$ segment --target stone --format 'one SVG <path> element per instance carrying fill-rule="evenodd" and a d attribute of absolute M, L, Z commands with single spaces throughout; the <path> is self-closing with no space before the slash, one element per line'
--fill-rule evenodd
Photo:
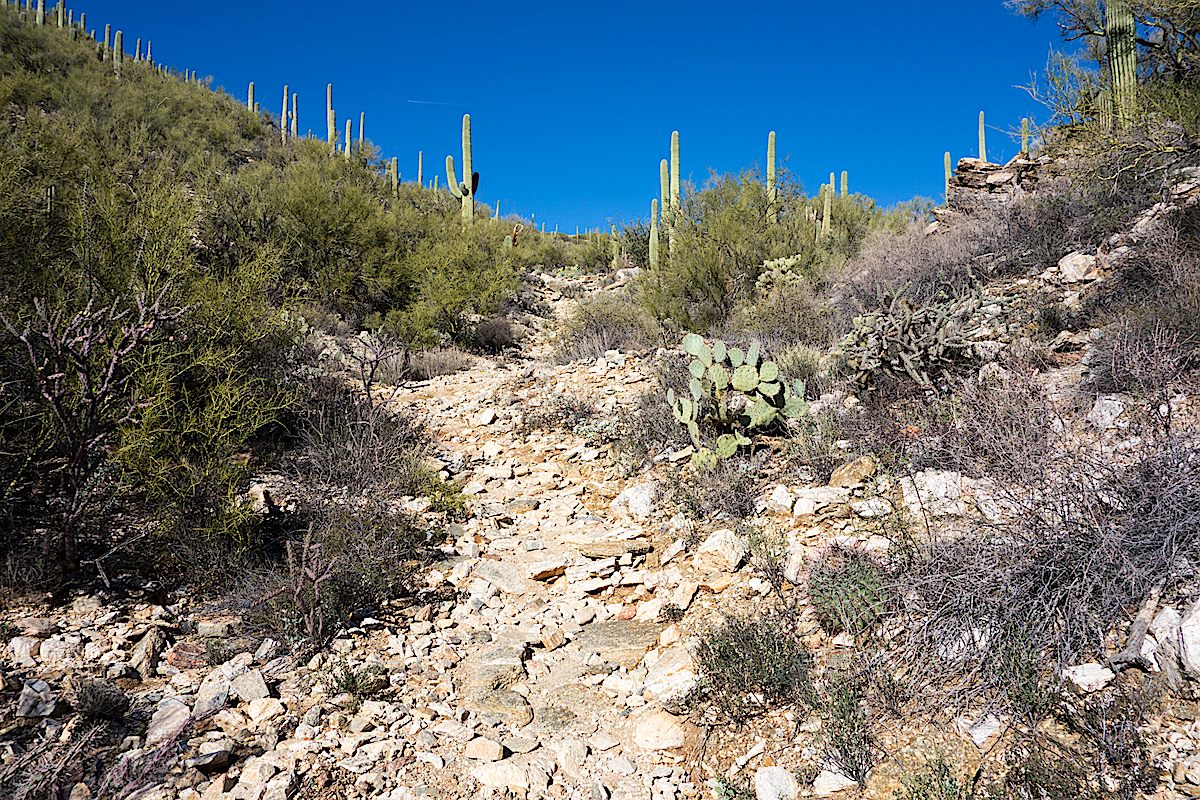
<path fill-rule="evenodd" d="M 1106 431 L 1121 427 L 1120 422 L 1126 411 L 1126 399 L 1123 395 L 1115 394 L 1099 396 L 1086 416 L 1087 421 L 1097 430 Z"/>
<path fill-rule="evenodd" d="M 243 702 L 269 697 L 270 693 L 262 673 L 258 670 L 249 670 L 235 676 L 230 680 L 229 685 L 231 692 Z"/>
<path fill-rule="evenodd" d="M 1082 664 L 1063 668 L 1063 676 L 1080 690 L 1085 693 L 1093 693 L 1106 687 L 1115 677 L 1114 671 L 1096 662 L 1090 662 Z"/>
<path fill-rule="evenodd" d="M 772 491 L 769 495 L 766 501 L 766 509 L 771 512 L 776 513 L 782 513 L 786 514 L 791 512 L 795 502 L 794 498 L 786 486 L 778 485 Z"/>
<path fill-rule="evenodd" d="M 18 667 L 31 668 L 36 667 L 38 663 L 37 657 L 39 653 L 42 639 L 30 636 L 17 636 L 10 641 L 9 646 L 13 661 Z"/>
<path fill-rule="evenodd" d="M 685 719 L 660 710 L 649 713 L 638 720 L 634 731 L 633 740 L 637 746 L 645 750 L 662 750 L 682 747 L 692 733 L 692 726 Z"/>
<path fill-rule="evenodd" d="M 489 689 L 474 692 L 463 700 L 463 707 L 478 714 L 482 717 L 495 719 L 505 724 L 520 728 L 533 721 L 533 710 L 523 695 L 508 689 Z"/>
<path fill-rule="evenodd" d="M 829 506 L 846 503 L 849 499 L 850 493 L 849 489 L 839 487 L 827 486 L 803 489 L 796 492 L 796 502 L 793 508 L 793 516 L 802 518 L 814 515 Z"/>
<path fill-rule="evenodd" d="M 479 761 L 499 761 L 504 758 L 504 746 L 492 740 L 482 737 L 478 737 L 467 743 L 463 753 L 464 757 Z"/>
<path fill-rule="evenodd" d="M 787 769 L 777 766 L 759 767 L 755 772 L 754 781 L 755 796 L 756 800 L 796 800 L 799 794 L 799 785 L 794 775 Z"/>
<path fill-rule="evenodd" d="M 41 638 L 45 638 L 54 633 L 57 629 L 57 625 L 51 620 L 46 618 L 30 617 L 26 617 L 17 620 L 14 624 L 22 636 Z"/>
<path fill-rule="evenodd" d="M 199 636 L 203 638 L 225 638 L 232 635 L 234 627 L 234 623 L 227 620 L 202 620 L 197 623 L 196 631 Z"/>
<path fill-rule="evenodd" d="M 697 683 L 697 670 L 691 654 L 683 644 L 675 644 L 664 651 L 647 672 L 642 693 L 645 698 L 663 703 L 684 697 Z"/>
<path fill-rule="evenodd" d="M 577 781 L 583 780 L 584 775 L 584 767 L 589 751 L 587 744 L 580 739 L 574 737 L 550 744 L 550 749 L 554 752 L 559 769 L 571 779 Z"/>
<path fill-rule="evenodd" d="M 864 455 L 852 461 L 843 464 L 834 470 L 829 482 L 829 486 L 849 489 L 861 485 L 869 478 L 875 475 L 877 468 L 877 463 L 875 457 L 868 455 Z"/>
<path fill-rule="evenodd" d="M 1063 282 L 1068 283 L 1079 283 L 1094 275 L 1099 263 L 1099 257 L 1076 252 L 1063 257 L 1058 263 L 1059 273 Z"/>
<path fill-rule="evenodd" d="M 568 565 L 567 558 L 560 556 L 555 558 L 541 561 L 530 564 L 528 568 L 528 577 L 533 580 L 542 581 L 547 580 L 561 576 L 565 574 Z"/>
<path fill-rule="evenodd" d="M 635 668 L 645 655 L 647 651 L 657 643 L 658 635 L 663 626 L 653 622 L 612 620 L 589 625 L 572 641 L 585 654 L 598 654 L 603 661 L 630 669 Z"/>
<path fill-rule="evenodd" d="M 842 792 L 857 788 L 858 784 L 852 779 L 840 773 L 830 769 L 824 769 L 817 776 L 812 785 L 812 794 L 817 797 L 827 797 Z"/>
<path fill-rule="evenodd" d="M 494 409 L 488 408 L 479 413 L 476 418 L 476 424 L 479 426 L 488 426 L 492 424 L 496 421 L 498 416 L 496 411 Z"/>
<path fill-rule="evenodd" d="M 193 708 L 193 716 L 201 717 L 217 711 L 225 707 L 228 699 L 230 688 L 229 680 L 221 669 L 217 668 L 211 671 L 202 681 L 198 690 Z"/>
<path fill-rule="evenodd" d="M 165 636 L 158 627 L 151 627 L 141 638 L 131 654 L 129 665 L 141 676 L 143 680 L 147 680 L 154 675 L 160 659 L 167 645 Z"/>
<path fill-rule="evenodd" d="M 713 533 L 701 544 L 696 553 L 693 563 L 701 570 L 735 572 L 749 552 L 746 540 L 727 528 Z"/>
<path fill-rule="evenodd" d="M 619 518 L 638 520 L 646 519 L 654 512 L 659 494 L 657 486 L 650 482 L 644 482 L 627 488 L 620 492 L 610 505 L 610 510 Z"/>
<path fill-rule="evenodd" d="M 76 661 L 82 654 L 83 648 L 82 643 L 77 635 L 53 635 L 41 642 L 39 659 L 47 665 L 60 665 Z"/>
<path fill-rule="evenodd" d="M 1186 675 L 1194 679 L 1200 679 L 1200 599 L 1187 609 L 1178 624 L 1178 633 L 1179 661 Z M 1167 626 L 1163 625 L 1160 629 Z"/>
<path fill-rule="evenodd" d="M 523 765 L 517 763 L 512 759 L 483 764 L 472 768 L 471 775 L 482 785 L 498 789 L 508 789 L 522 795 L 529 789 L 529 779 L 527 768 Z"/>
<path fill-rule="evenodd" d="M 537 583 L 524 575 L 517 567 L 497 561 L 487 560 L 480 560 L 474 570 L 474 576 L 498 587 L 504 593 L 516 595 L 522 595 L 536 592 Z"/>
<path fill-rule="evenodd" d="M 962 498 L 963 491 L 961 474 L 953 471 L 925 470 L 900 479 L 905 503 L 913 515 L 919 519 L 927 515 L 931 517 L 960 516 L 966 512 L 966 506 Z"/>
<path fill-rule="evenodd" d="M 168 742 L 178 737 L 190 723 L 192 718 L 189 707 L 177 698 L 166 698 L 159 703 L 151 718 L 145 734 L 145 744 L 148 749 L 163 743 Z"/>
<path fill-rule="evenodd" d="M 653 549 L 650 541 L 643 538 L 622 538 L 618 539 L 595 540 L 575 543 L 575 547 L 581 555 L 591 559 L 619 558 L 628 555 L 644 555 Z"/>
<path fill-rule="evenodd" d="M 252 721 L 257 724 L 271 720 L 285 713 L 285 708 L 280 700 L 268 697 L 253 700 L 248 704 L 247 714 Z"/>
<path fill-rule="evenodd" d="M 28 680 L 23 683 L 22 690 L 17 701 L 16 718 L 34 718 L 47 717 L 53 714 L 57 706 L 55 694 L 46 681 L 38 680 Z"/>

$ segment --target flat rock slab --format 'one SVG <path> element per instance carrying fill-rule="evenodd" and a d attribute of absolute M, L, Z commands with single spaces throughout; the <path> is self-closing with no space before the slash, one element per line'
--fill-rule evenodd
<path fill-rule="evenodd" d="M 663 626 L 655 622 L 627 620 L 617 620 L 588 625 L 572 642 L 585 654 L 596 653 L 607 662 L 633 669 L 638 665 L 648 650 L 656 644 Z"/>
<path fill-rule="evenodd" d="M 465 698 L 463 706 L 485 718 L 492 718 L 505 724 L 520 728 L 533 721 L 534 715 L 532 708 L 522 695 L 507 689 L 481 690 Z"/>
<path fill-rule="evenodd" d="M 574 543 L 576 548 L 580 554 L 588 558 L 597 559 L 622 556 L 626 554 L 637 555 L 643 555 L 652 551 L 652 545 L 649 540 L 640 538 L 621 540 L 605 540 Z"/>
<path fill-rule="evenodd" d="M 521 643 L 500 643 L 489 646 L 465 659 L 459 667 L 459 674 L 465 687 L 479 689 L 504 689 L 525 678 L 524 660 L 525 644 Z"/>

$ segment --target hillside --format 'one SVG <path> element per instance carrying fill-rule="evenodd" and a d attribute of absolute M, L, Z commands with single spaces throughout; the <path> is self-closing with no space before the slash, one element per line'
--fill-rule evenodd
<path fill-rule="evenodd" d="M 531 220 L 498 219 L 469 192 L 402 183 L 375 147 L 288 136 L 271 115 L 73 29 L 6 4 L 0 15 L 0 270 L 8 290 L 0 300 L 0 557 L 0 793 L 17 798 L 529 798 L 779 800 L 814 797 L 920 800 L 1200 797 L 1200 406 L 1200 94 L 1192 72 L 1154 71 L 1160 52 L 1143 44 L 1140 78 L 1077 97 L 1071 121 L 1029 130 L 1010 162 L 947 158 L 946 198 L 882 209 L 836 174 L 812 197 L 776 164 L 773 131 L 765 169 L 681 187 L 675 136 L 649 222 L 572 236 L 539 232 Z M 1136 89 L 1137 113 L 1111 96 Z"/>

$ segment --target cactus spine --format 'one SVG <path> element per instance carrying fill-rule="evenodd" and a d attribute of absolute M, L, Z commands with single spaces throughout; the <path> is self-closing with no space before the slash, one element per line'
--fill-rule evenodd
<path fill-rule="evenodd" d="M 471 130 L 470 114 L 464 114 L 462 125 L 462 137 L 463 179 L 461 184 L 456 177 L 454 160 L 452 155 L 448 155 L 446 161 L 446 171 L 448 183 L 448 188 L 453 196 L 461 200 L 462 210 L 462 219 L 465 224 L 471 224 L 474 216 L 474 200 L 477 192 L 479 180 L 479 173 L 473 171 Z"/>
<path fill-rule="evenodd" d="M 778 222 L 779 211 L 778 206 L 778 194 L 776 160 L 776 131 L 770 131 L 768 137 L 766 173 L 766 183 L 769 221 L 773 224 Z"/>
<path fill-rule="evenodd" d="M 649 236 L 649 267 L 652 271 L 657 268 L 659 264 L 659 204 L 657 199 L 653 199 L 651 203 L 650 233 Z"/>
<path fill-rule="evenodd" d="M 985 116 L 984 111 L 979 111 L 978 125 L 979 153 L 978 157 L 980 161 L 987 162 L 986 141 Z"/>
<path fill-rule="evenodd" d="M 113 59 L 115 76 L 119 79 L 121 78 L 124 58 L 123 47 L 123 32 L 118 30 L 115 34 Z"/>
<path fill-rule="evenodd" d="M 248 85 L 247 102 L 247 109 L 253 112 L 255 109 L 255 84 L 252 80 Z"/>
<path fill-rule="evenodd" d="M 333 88 L 331 83 L 327 85 L 327 139 L 330 146 L 336 149 L 337 135 L 336 115 L 333 106 Z"/>
<path fill-rule="evenodd" d="M 418 186 L 423 186 L 423 151 L 418 151 L 418 163 L 417 182 Z"/>
<path fill-rule="evenodd" d="M 1105 36 L 1112 93 L 1113 117 L 1117 128 L 1126 129 L 1133 123 L 1137 108 L 1137 69 L 1136 22 L 1128 0 L 1105 0 Z"/>
<path fill-rule="evenodd" d="M 849 194 L 848 171 L 844 170 L 841 174 L 841 185 L 840 194 L 842 198 L 847 198 Z"/>

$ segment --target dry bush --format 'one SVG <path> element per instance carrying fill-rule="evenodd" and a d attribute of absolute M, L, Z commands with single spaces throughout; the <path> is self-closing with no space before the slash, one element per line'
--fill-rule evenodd
<path fill-rule="evenodd" d="M 1097 344 L 1088 362 L 1090 387 L 1097 393 L 1135 393 L 1154 400 L 1165 399 L 1171 388 L 1188 372 L 1200 363 L 1200 341 L 1184 338 L 1180 332 L 1169 327 L 1154 315 L 1123 318 L 1105 331 L 1104 336 Z"/>
<path fill-rule="evenodd" d="M 732 345 L 742 346 L 753 340 L 759 341 L 764 351 L 777 356 L 791 348 L 802 345 L 822 351 L 832 343 L 838 332 L 836 315 L 826 299 L 810 281 L 781 284 L 751 304 L 738 308 L 725 324 L 719 338 Z"/>
<path fill-rule="evenodd" d="M 127 694 L 119 687 L 107 681 L 82 679 L 73 687 L 70 700 L 72 707 L 82 716 L 92 722 L 115 721 L 121 720 L 129 708 L 130 700 Z"/>
<path fill-rule="evenodd" d="M 594 360 L 610 350 L 633 351 L 644 351 L 660 345 L 663 339 L 660 325 L 643 307 L 624 293 L 604 292 L 580 303 L 575 310 L 561 325 L 556 355 L 562 363 L 580 360 Z"/>
<path fill-rule="evenodd" d="M 825 718 L 822 727 L 822 739 L 826 760 L 842 774 L 854 780 L 861 786 L 865 786 L 868 775 L 877 758 L 877 748 L 870 730 L 870 723 L 865 700 L 867 686 L 862 675 L 856 672 L 834 673 L 826 683 L 821 703 Z"/>
<path fill-rule="evenodd" d="M 474 346 L 486 354 L 497 354 L 514 346 L 517 342 L 517 336 L 511 321 L 507 316 L 499 315 L 483 321 L 475 329 L 472 339 Z"/>
<path fill-rule="evenodd" d="M 596 408 L 586 401 L 572 395 L 557 395 L 545 403 L 530 410 L 523 416 L 520 431 L 524 436 L 534 432 L 571 431 L 578 425 L 596 416 Z"/>
<path fill-rule="evenodd" d="M 814 698 L 810 675 L 811 657 L 796 637 L 791 619 L 777 615 L 752 618 L 733 617 L 701 638 L 698 654 L 699 679 L 693 700 L 703 702 L 720 713 L 727 720 L 739 725 L 752 717 L 774 709 L 798 703 L 811 703 Z"/>
<path fill-rule="evenodd" d="M 409 354 L 405 375 L 407 379 L 420 381 L 427 380 L 444 375 L 449 375 L 468 369 L 473 362 L 471 357 L 457 348 L 449 347 L 438 347 Z"/>
<path fill-rule="evenodd" d="M 995 498 L 1005 512 L 1005 522 L 979 523 L 973 531 L 951 539 L 934 539 L 913 549 L 896 591 L 906 598 L 907 631 L 902 646 L 906 658 L 926 665 L 929 686 L 954 685 L 955 701 L 984 696 L 1037 710 L 1039 694 L 1054 688 L 1036 683 L 1069 664 L 1103 656 L 1104 639 L 1155 591 L 1175 586 L 1200 553 L 1200 455 L 1192 443 L 1177 441 L 1148 442 L 1127 467 L 1101 455 L 1059 451 Z"/>
<path fill-rule="evenodd" d="M 688 466 L 675 486 L 671 499 L 687 515 L 696 519 L 744 519 L 754 515 L 760 473 L 766 457 L 760 454 L 738 454 L 729 458 L 718 459 L 715 467 L 709 469 Z"/>

